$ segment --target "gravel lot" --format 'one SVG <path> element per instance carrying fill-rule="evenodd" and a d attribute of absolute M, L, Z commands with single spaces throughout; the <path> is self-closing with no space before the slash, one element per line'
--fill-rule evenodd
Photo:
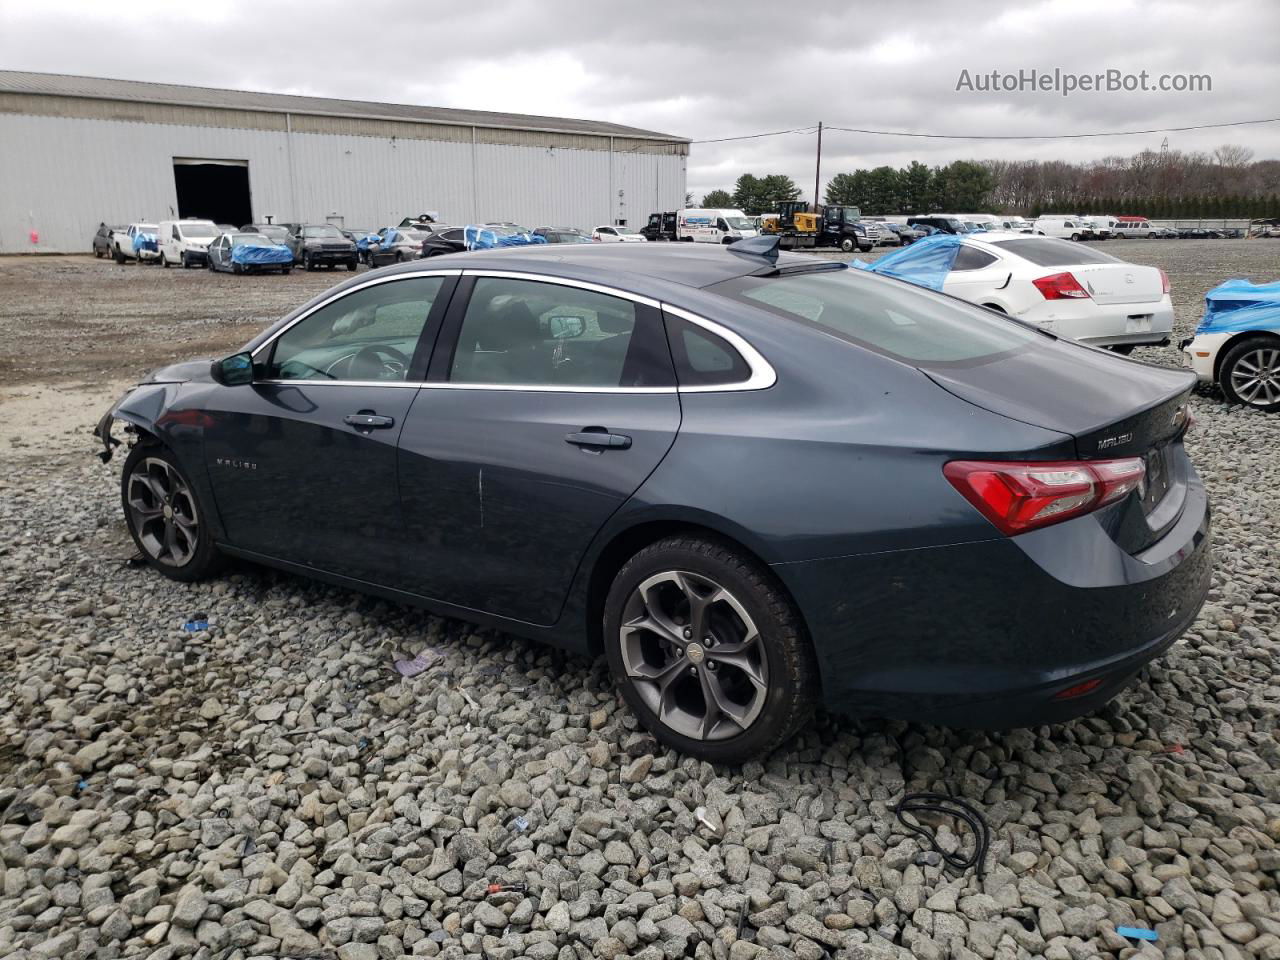
<path fill-rule="evenodd" d="M 48 958 L 318 956 L 357 960 L 406 956 L 820 958 L 1280 958 L 1280 569 L 1280 419 L 1225 406 L 1217 394 L 1198 394 L 1190 448 L 1215 502 L 1217 569 L 1209 602 L 1190 634 L 1101 713 L 1066 725 L 994 734 L 826 717 L 765 763 L 721 770 L 659 749 L 614 697 L 605 667 L 492 632 L 248 566 L 216 582 L 187 587 L 134 567 L 118 503 L 119 462 L 101 466 L 87 431 L 120 387 L 146 368 L 193 355 L 228 352 L 278 314 L 346 275 L 243 278 L 59 257 L 0 262 L 0 956 Z M 1173 282 L 1180 337 L 1196 323 L 1204 292 L 1228 275 L 1272 280 L 1280 271 L 1280 244 L 1264 241 L 1110 241 L 1106 251 L 1166 268 Z M 980 806 L 992 830 L 984 876 L 953 871 L 895 820 L 892 807 L 904 790 L 949 790 Z M 443 657 L 427 674 L 403 680 L 389 668 L 393 657 L 431 647 Z M 944 850 L 972 842 L 952 821 L 934 820 Z M 1153 928 L 1160 939 L 1139 949 L 1116 926 Z M 1143 351 L 1143 360 L 1177 363 L 1174 347 Z M 208 614 L 207 632 L 180 629 L 194 612 Z M 523 889 L 487 894 L 489 882 L 527 885 Z"/>

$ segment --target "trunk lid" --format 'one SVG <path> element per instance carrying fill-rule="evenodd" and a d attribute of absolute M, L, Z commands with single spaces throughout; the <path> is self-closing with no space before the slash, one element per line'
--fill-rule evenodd
<path fill-rule="evenodd" d="M 1142 486 L 1134 494 L 1098 512 L 1118 545 L 1135 554 L 1153 543 L 1180 515 L 1190 468 L 1181 443 L 1185 425 L 1185 405 L 1196 379 L 1192 373 L 1129 361 L 1098 350 L 1044 336 L 1028 347 L 979 364 L 926 367 L 922 372 L 951 394 L 1002 416 L 1071 435 L 1075 441 L 1077 460 L 1098 460 L 1142 457 L 1147 472 Z"/>
<path fill-rule="evenodd" d="M 1113 264 L 1098 264 L 1071 267 L 1070 271 L 1087 291 L 1096 303 L 1104 305 L 1109 304 L 1143 303 L 1162 300 L 1163 294 L 1163 281 L 1158 268 L 1123 263 Z"/>

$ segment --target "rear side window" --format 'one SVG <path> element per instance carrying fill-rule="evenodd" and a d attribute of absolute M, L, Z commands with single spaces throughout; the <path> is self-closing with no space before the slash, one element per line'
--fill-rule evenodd
<path fill-rule="evenodd" d="M 1031 343 L 1038 334 L 1014 321 L 909 283 L 850 270 L 775 277 L 744 277 L 711 286 L 709 290 L 768 311 L 776 315 L 813 326 L 845 340 L 914 365 L 979 362 L 1020 349 Z"/>
<path fill-rule="evenodd" d="M 747 381 L 751 375 L 751 369 L 743 357 L 723 338 L 684 319 L 670 314 L 664 316 L 678 383 L 681 387 L 702 386 L 724 386 Z"/>
<path fill-rule="evenodd" d="M 967 271 L 981 269 L 995 262 L 997 258 L 989 253 L 967 246 L 962 246 L 958 251 L 952 266 L 952 271 Z"/>
<path fill-rule="evenodd" d="M 1028 237 L 1016 239 L 990 241 L 992 245 L 1021 257 L 1039 266 L 1048 267 L 1088 264 L 1122 263 L 1119 259 L 1092 248 L 1062 239 L 1046 237 Z"/>

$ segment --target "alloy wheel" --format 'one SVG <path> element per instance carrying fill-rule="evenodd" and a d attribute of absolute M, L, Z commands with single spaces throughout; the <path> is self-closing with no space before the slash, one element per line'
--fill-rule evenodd
<path fill-rule="evenodd" d="M 1231 387 L 1240 400 L 1247 404 L 1257 406 L 1269 406 L 1280 402 L 1280 347 L 1260 347 L 1238 356 L 1230 372 Z"/>
<path fill-rule="evenodd" d="M 758 628 L 742 604 L 723 586 L 704 576 L 685 571 L 670 570 L 651 575 L 636 587 L 623 608 L 619 639 L 624 670 L 639 696 L 665 726 L 684 736 L 699 740 L 721 740 L 741 734 L 751 726 L 765 705 L 769 680 L 767 659 Z"/>
<path fill-rule="evenodd" d="M 129 476 L 126 500 L 131 523 L 142 546 L 153 559 L 171 566 L 183 566 L 193 558 L 199 543 L 199 520 L 192 492 L 177 470 L 163 459 L 149 457 L 142 460 Z"/>

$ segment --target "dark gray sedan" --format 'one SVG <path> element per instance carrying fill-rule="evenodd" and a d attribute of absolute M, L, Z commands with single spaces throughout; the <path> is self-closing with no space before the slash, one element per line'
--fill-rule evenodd
<path fill-rule="evenodd" d="M 514 248 L 404 264 L 351 279 L 301 306 L 229 357 L 170 366 L 133 389 L 105 415 L 97 431 L 110 455 L 113 419 L 128 421 L 135 437 L 122 471 L 122 507 L 137 547 L 159 574 L 188 582 L 217 574 L 228 557 L 251 560 L 607 658 L 623 697 L 661 741 L 709 761 L 734 762 L 768 753 L 799 728 L 815 707 L 977 726 L 1033 725 L 1084 714 L 1115 696 L 1186 629 L 1203 602 L 1211 571 L 1208 498 L 1183 446 L 1192 376 L 1076 345 L 936 292 L 807 257 L 778 255 L 772 238 L 733 245 L 628 244 Z"/>

